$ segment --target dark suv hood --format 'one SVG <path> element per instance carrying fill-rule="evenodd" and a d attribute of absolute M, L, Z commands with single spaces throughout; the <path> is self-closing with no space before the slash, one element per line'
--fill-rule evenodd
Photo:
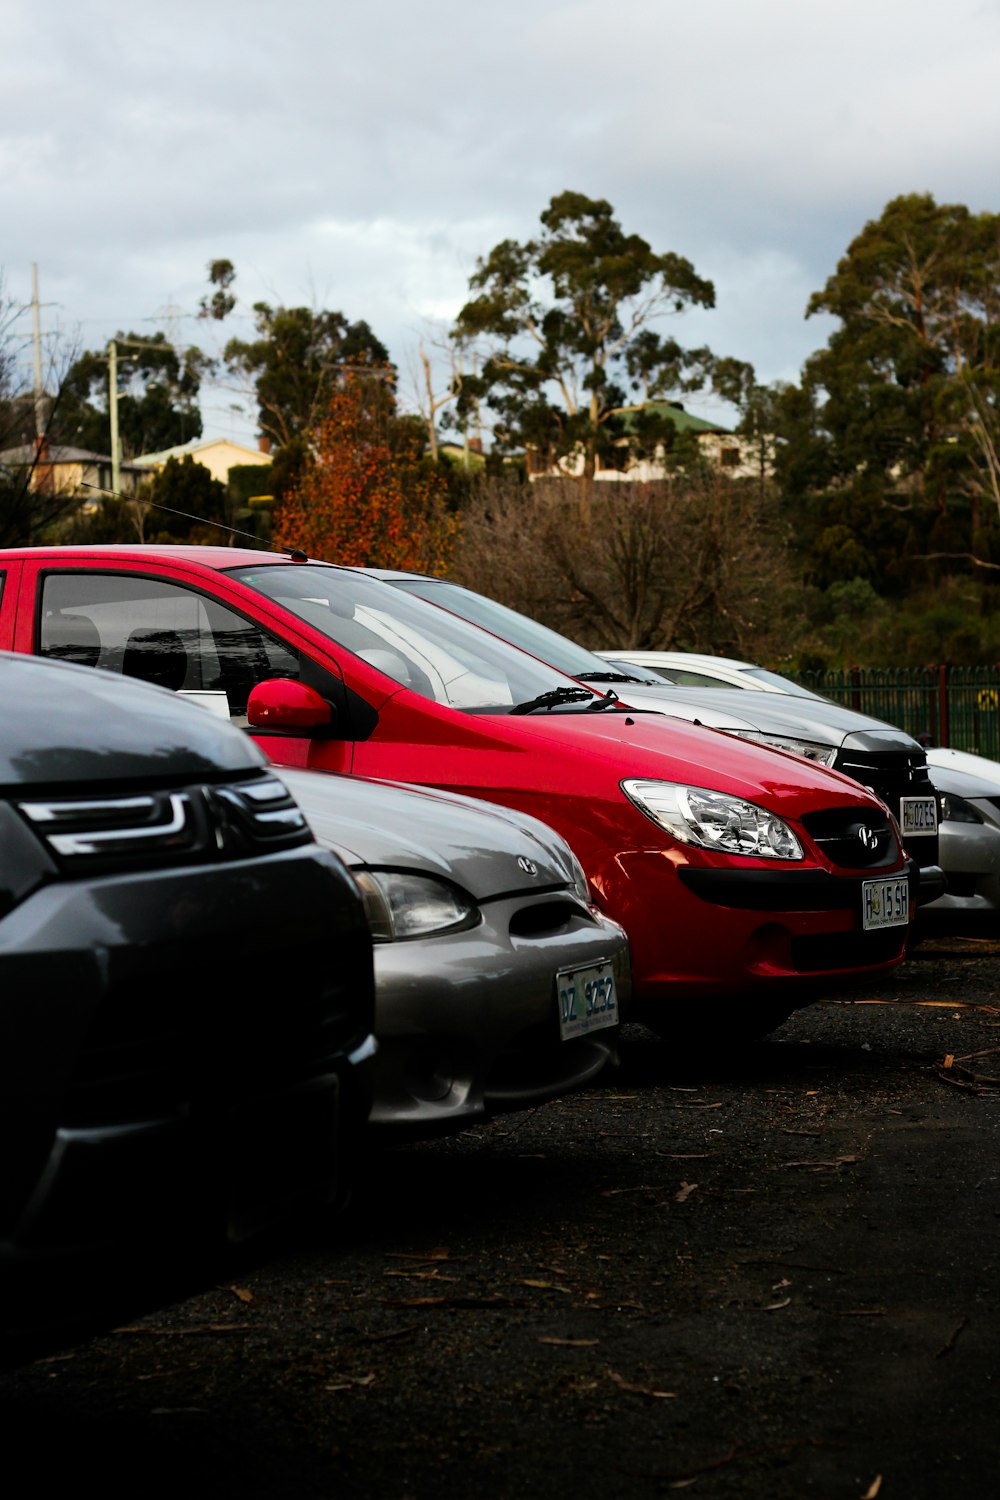
<path fill-rule="evenodd" d="M 0 788 L 69 784 L 110 784 L 116 788 L 128 783 L 156 781 L 161 783 L 250 771 L 267 762 L 255 744 L 241 732 L 198 705 L 184 702 L 171 692 L 101 670 L 0 651 Z"/>
<path fill-rule="evenodd" d="M 837 747 L 844 745 L 876 751 L 904 748 L 910 752 L 921 748 L 906 731 L 869 716 L 824 699 L 730 689 L 715 689 L 678 687 L 661 694 L 660 702 L 674 701 L 685 707 L 685 718 L 691 709 L 702 708 L 720 716 L 727 713 L 750 724 L 760 732 L 785 735 Z M 631 695 L 627 685 L 622 685 L 620 696 L 629 702 Z"/>

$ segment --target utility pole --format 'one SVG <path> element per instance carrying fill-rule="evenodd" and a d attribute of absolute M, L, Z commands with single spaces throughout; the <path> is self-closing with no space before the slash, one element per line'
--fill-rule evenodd
<path fill-rule="evenodd" d="M 34 364 L 34 404 L 36 441 L 39 447 L 45 432 L 45 395 L 42 382 L 42 366 L 40 312 L 37 263 L 32 263 L 32 297 Z"/>
<path fill-rule="evenodd" d="M 118 405 L 119 398 L 117 372 L 118 348 L 119 344 L 132 348 L 155 350 L 161 352 L 165 349 L 164 343 L 132 339 L 113 339 L 108 342 L 109 380 L 109 412 L 112 467 L 112 490 L 116 495 L 120 494 L 120 475 L 122 456 L 119 434 Z"/>
<path fill-rule="evenodd" d="M 109 373 L 109 407 L 112 474 L 112 492 L 116 495 L 120 494 L 120 478 L 121 452 L 119 435 L 118 412 L 117 342 L 113 339 L 108 343 Z"/>

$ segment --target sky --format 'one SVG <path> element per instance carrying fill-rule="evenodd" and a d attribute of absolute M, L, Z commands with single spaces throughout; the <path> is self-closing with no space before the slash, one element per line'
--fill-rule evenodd
<path fill-rule="evenodd" d="M 0 265 L 7 299 L 26 309 L 36 265 L 46 357 L 101 347 L 118 331 L 157 332 L 217 354 L 226 338 L 250 336 L 254 301 L 335 309 L 370 324 L 398 364 L 402 402 L 413 405 L 420 341 L 430 347 L 465 302 L 476 261 L 502 239 L 530 239 L 550 198 L 566 189 L 609 200 L 624 230 L 686 257 L 716 288 L 716 307 L 672 319 L 669 331 L 682 343 L 751 361 L 761 382 L 791 381 L 836 325 L 804 310 L 861 228 L 899 194 L 923 193 L 976 210 L 1000 211 L 1000 0 L 685 0 L 637 0 L 618 8 L 599 0 L 425 0 L 413 6 L 379 0 L 179 0 L 0 0 Z M 205 435 L 255 443 L 253 404 L 222 375 L 202 392 Z M 196 319 L 210 260 L 233 261 L 240 307 L 222 326 Z M 688 408 L 720 421 L 727 415 L 709 396 L 687 397 Z M 23 311 L 13 326 L 30 366 L 31 311 Z"/>

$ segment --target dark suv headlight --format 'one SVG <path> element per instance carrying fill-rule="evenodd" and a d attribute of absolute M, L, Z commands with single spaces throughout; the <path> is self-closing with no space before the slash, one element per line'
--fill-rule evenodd
<path fill-rule="evenodd" d="M 156 789 L 128 794 L 28 797 L 18 800 L 17 809 L 62 869 L 71 874 L 83 866 L 98 873 L 175 864 L 241 859 L 270 850 L 295 847 L 312 842 L 312 834 L 300 809 L 280 778 L 264 773 L 245 780 L 193 785 L 182 789 Z"/>
<path fill-rule="evenodd" d="M 743 738 L 756 742 L 766 747 L 792 752 L 818 764 L 830 767 L 834 766 L 838 753 L 838 747 L 785 735 L 764 732 L 755 730 L 731 730 L 725 731 L 734 737 Z"/>
<path fill-rule="evenodd" d="M 58 875 L 57 867 L 40 841 L 29 829 L 9 804 L 0 802 L 0 918 L 15 907 L 38 887 Z"/>

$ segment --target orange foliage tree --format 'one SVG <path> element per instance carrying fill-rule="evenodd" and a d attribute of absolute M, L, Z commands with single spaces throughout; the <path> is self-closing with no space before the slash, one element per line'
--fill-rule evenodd
<path fill-rule="evenodd" d="M 300 548 L 311 556 L 335 563 L 443 573 L 450 562 L 457 536 L 458 520 L 447 508 L 445 483 L 423 457 L 421 436 L 414 424 L 396 414 L 393 394 L 384 382 L 372 376 L 347 375 L 333 393 L 324 419 L 313 435 L 311 460 L 274 513 L 274 536 L 280 546 Z"/>

